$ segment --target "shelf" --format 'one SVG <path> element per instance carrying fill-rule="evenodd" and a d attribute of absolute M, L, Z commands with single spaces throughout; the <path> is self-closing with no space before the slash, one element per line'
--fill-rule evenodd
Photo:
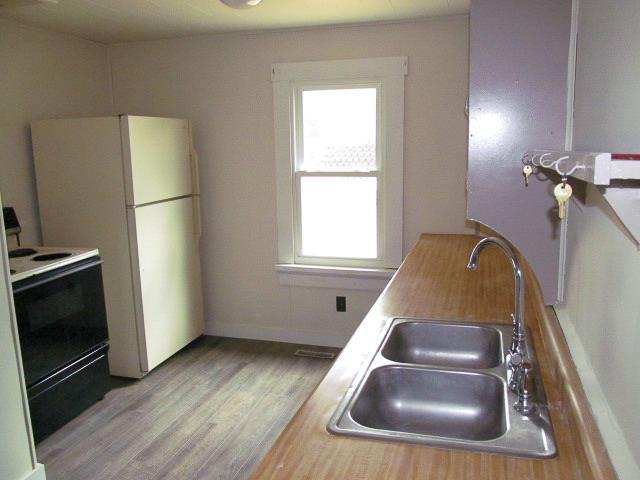
<path fill-rule="evenodd" d="M 571 177 L 600 186 L 603 195 L 633 238 L 640 246 L 640 181 L 640 154 L 622 154 L 595 152 L 583 152 L 540 150 L 532 150 L 525 153 L 523 160 L 538 168 L 552 170 L 562 176 Z"/>

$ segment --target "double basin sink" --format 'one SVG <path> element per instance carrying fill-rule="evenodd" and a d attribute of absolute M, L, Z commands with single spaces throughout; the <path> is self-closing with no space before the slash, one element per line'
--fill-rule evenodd
<path fill-rule="evenodd" d="M 512 334 L 512 327 L 507 325 L 481 324 L 401 318 L 395 318 L 388 323 L 382 340 L 373 356 L 365 361 L 328 425 L 332 433 L 409 442 L 441 447 L 538 458 L 547 458 L 556 455 L 556 447 L 545 396 L 532 345 L 528 343 L 529 358 L 534 366 L 536 383 L 534 400 L 537 405 L 536 412 L 525 417 L 513 408 L 518 395 L 508 389 L 507 346 Z"/>

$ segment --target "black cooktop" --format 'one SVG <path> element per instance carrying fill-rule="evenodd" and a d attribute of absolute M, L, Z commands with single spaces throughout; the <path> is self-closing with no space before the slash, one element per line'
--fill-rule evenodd
<path fill-rule="evenodd" d="M 38 253 L 37 250 L 30 248 L 19 248 L 9 251 L 8 256 L 10 258 L 16 258 L 23 257 L 31 255 Z"/>
<path fill-rule="evenodd" d="M 44 254 L 35 256 L 32 260 L 35 261 L 39 262 L 46 261 L 55 260 L 68 257 L 72 254 L 68 252 L 53 252 L 55 253 Z"/>

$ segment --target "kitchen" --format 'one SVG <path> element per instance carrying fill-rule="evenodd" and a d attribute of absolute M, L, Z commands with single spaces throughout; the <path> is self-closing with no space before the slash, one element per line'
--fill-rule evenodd
<path fill-rule="evenodd" d="M 206 335 L 329 347 L 344 347 L 380 294 L 389 277 L 331 279 L 330 287 L 308 284 L 319 278 L 304 272 L 276 270 L 275 264 L 292 263 L 280 260 L 278 207 L 277 138 L 274 134 L 274 85 L 271 68 L 274 64 L 347 59 L 408 57 L 408 68 L 404 80 L 404 166 L 401 257 L 410 254 L 421 234 L 477 234 L 477 227 L 467 220 L 467 119 L 463 109 L 469 93 L 473 120 L 473 91 L 469 91 L 470 58 L 469 4 L 460 2 L 402 2 L 404 18 L 375 17 L 374 12 L 352 13 L 346 8 L 327 12 L 315 2 L 314 15 L 302 15 L 287 26 L 277 20 L 288 11 L 284 1 L 265 0 L 253 9 L 232 10 L 216 2 L 198 2 L 216 13 L 210 24 L 196 20 L 153 21 L 136 18 L 136 28 L 119 2 L 99 22 L 75 2 L 3 8 L 0 26 L 2 63 L 9 66 L 4 77 L 2 174 L 0 180 L 4 206 L 15 206 L 23 231 L 21 238 L 23 245 L 40 245 L 43 240 L 29 124 L 36 120 L 126 114 L 190 119 L 194 143 L 199 160 L 202 221 L 201 258 Z M 639 397 L 630 364 L 637 327 L 638 298 L 631 293 L 638 277 L 637 246 L 594 187 L 584 208 L 569 206 L 576 225 L 567 232 L 577 244 L 569 250 L 565 286 L 567 302 L 555 308 L 609 454 L 621 478 L 637 478 L 637 418 L 632 407 Z M 631 61 L 638 38 L 633 26 L 638 13 L 634 1 L 608 8 L 583 0 L 573 18 L 581 32 L 577 63 L 573 137 L 575 150 L 637 153 L 637 63 Z M 493 209 L 521 227 L 511 238 L 501 225 L 499 231 L 521 248 L 532 248 L 517 237 L 536 230 L 545 212 L 533 208 L 520 216 L 498 201 Z M 486 173 L 525 188 L 518 157 L 515 171 Z M 524 253 L 531 266 L 546 265 L 545 283 L 559 265 Z M 309 361 L 317 383 L 330 366 Z M 569 22 L 571 10 L 550 13 L 555 21 Z M 553 197 L 543 188 L 535 193 L 548 206 L 553 206 Z M 487 259 L 480 259 L 478 271 L 468 279 L 479 283 Z M 289 419 L 315 386 L 311 379 L 303 396 L 289 414 Z M 336 296 L 346 298 L 346 312 L 336 312 Z M 508 304 L 505 316 L 492 313 L 504 324 L 514 305 Z M 501 2 L 523 10 L 528 2 Z M 564 149 L 562 145 L 532 145 L 525 147 Z M 530 200 L 535 183 L 520 192 Z M 416 446 L 413 455 L 438 450 Z M 215 28 L 217 18 L 226 18 L 230 25 Z M 363 445 L 394 443 L 359 439 Z M 326 407 L 326 424 L 337 405 Z M 484 459 L 488 455 L 468 454 L 463 458 Z M 599 111 L 607 126 L 592 118 Z M 511 300 L 511 283 L 502 294 Z M 297 478 L 284 470 L 280 478 Z M 570 55 L 565 51 L 564 77 Z M 248 22 L 232 30 L 238 19 Z"/>

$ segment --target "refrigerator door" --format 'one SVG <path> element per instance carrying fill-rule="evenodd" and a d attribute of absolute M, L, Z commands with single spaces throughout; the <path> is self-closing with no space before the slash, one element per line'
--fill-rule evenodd
<path fill-rule="evenodd" d="M 130 206 L 146 204 L 187 195 L 194 193 L 193 183 L 190 130 L 188 121 L 183 119 L 131 116 L 121 116 L 121 135 L 123 146 L 123 156 L 126 192 L 126 204 Z"/>
<path fill-rule="evenodd" d="M 197 216 L 197 197 L 188 197 L 159 203 L 128 209 L 128 219 L 131 236 L 130 240 L 134 273 L 134 292 L 136 307 L 136 317 L 141 355 L 141 366 L 144 374 L 152 369 L 202 334 L 204 329 L 202 307 L 201 279 L 199 257 L 199 220 Z"/>

